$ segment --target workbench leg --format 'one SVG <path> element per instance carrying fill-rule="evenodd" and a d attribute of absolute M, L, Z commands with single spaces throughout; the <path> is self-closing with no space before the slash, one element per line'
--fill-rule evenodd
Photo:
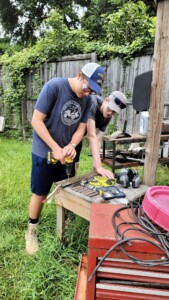
<path fill-rule="evenodd" d="M 112 161 L 112 172 L 115 173 L 115 167 L 116 153 L 116 145 L 114 141 L 113 142 L 113 148 Z"/>
<path fill-rule="evenodd" d="M 56 229 L 57 233 L 57 237 L 60 239 L 62 239 L 63 227 L 64 229 L 65 221 L 65 208 L 57 204 L 56 205 L 56 221 L 57 225 L 56 223 L 57 228 Z"/>

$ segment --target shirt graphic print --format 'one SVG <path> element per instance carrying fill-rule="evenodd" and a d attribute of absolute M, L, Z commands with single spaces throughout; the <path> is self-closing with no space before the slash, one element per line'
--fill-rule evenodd
<path fill-rule="evenodd" d="M 78 122 L 81 117 L 81 109 L 80 105 L 76 102 L 72 100 L 73 101 L 68 101 L 63 107 L 62 111 L 61 112 L 61 117 L 62 121 L 65 125 L 69 125 L 69 126 L 77 122 Z"/>

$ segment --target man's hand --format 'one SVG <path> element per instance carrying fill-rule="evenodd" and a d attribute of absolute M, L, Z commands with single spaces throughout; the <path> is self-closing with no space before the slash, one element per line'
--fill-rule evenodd
<path fill-rule="evenodd" d="M 64 157 L 71 157 L 69 158 L 74 159 L 76 155 L 76 151 L 74 146 L 71 144 L 69 144 L 63 148 Z"/>
<path fill-rule="evenodd" d="M 114 174 L 110 171 L 109 170 L 102 167 L 97 167 L 99 168 L 96 168 L 97 173 L 103 176 L 105 176 L 110 179 L 114 179 Z"/>
<path fill-rule="evenodd" d="M 53 151 L 54 158 L 61 162 L 61 164 L 64 164 L 64 158 L 65 158 L 63 150 L 61 147 L 58 146 L 54 148 Z"/>

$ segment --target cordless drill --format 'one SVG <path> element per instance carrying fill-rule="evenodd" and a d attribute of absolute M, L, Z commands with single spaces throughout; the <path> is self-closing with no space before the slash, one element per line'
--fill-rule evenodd
<path fill-rule="evenodd" d="M 66 156 L 64 160 L 65 162 L 65 167 L 66 173 L 68 177 L 70 176 L 72 171 L 73 161 L 71 158 L 67 157 Z M 54 157 L 53 152 L 51 151 L 49 151 L 47 157 L 47 163 L 50 164 L 56 164 L 58 160 L 55 158 Z"/>

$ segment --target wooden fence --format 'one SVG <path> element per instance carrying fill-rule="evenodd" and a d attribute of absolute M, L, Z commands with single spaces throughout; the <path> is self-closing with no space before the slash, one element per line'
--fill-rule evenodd
<path fill-rule="evenodd" d="M 125 119 L 127 119 L 127 131 L 131 133 L 138 131 L 138 127 L 140 115 L 135 113 L 137 112 L 133 110 L 132 102 L 132 98 L 134 82 L 136 76 L 152 69 L 153 58 L 151 55 L 139 57 L 137 57 L 132 61 L 130 65 L 124 68 L 123 61 L 119 58 L 114 59 L 110 60 L 105 60 L 101 62 L 97 61 L 95 53 L 85 55 L 75 55 L 77 56 L 64 57 L 56 62 L 43 64 L 34 74 L 32 73 L 26 75 L 26 82 L 27 98 L 23 100 L 22 113 L 22 120 L 30 122 L 32 115 L 35 101 L 31 100 L 35 94 L 38 94 L 43 84 L 51 78 L 54 77 L 74 77 L 78 72 L 82 66 L 89 62 L 98 62 L 105 68 L 106 72 L 106 79 L 105 83 L 103 87 L 103 97 L 115 90 L 120 90 L 126 94 L 128 99 L 127 104 L 127 109 L 122 112 L 118 119 L 118 128 L 122 128 Z M 165 98 L 164 119 L 169 119 L 169 69 L 166 77 L 165 88 Z M 40 76 L 40 80 L 37 84 L 37 73 L 39 81 L 39 74 Z M 0 78 L 3 87 L 5 85 Z"/>

